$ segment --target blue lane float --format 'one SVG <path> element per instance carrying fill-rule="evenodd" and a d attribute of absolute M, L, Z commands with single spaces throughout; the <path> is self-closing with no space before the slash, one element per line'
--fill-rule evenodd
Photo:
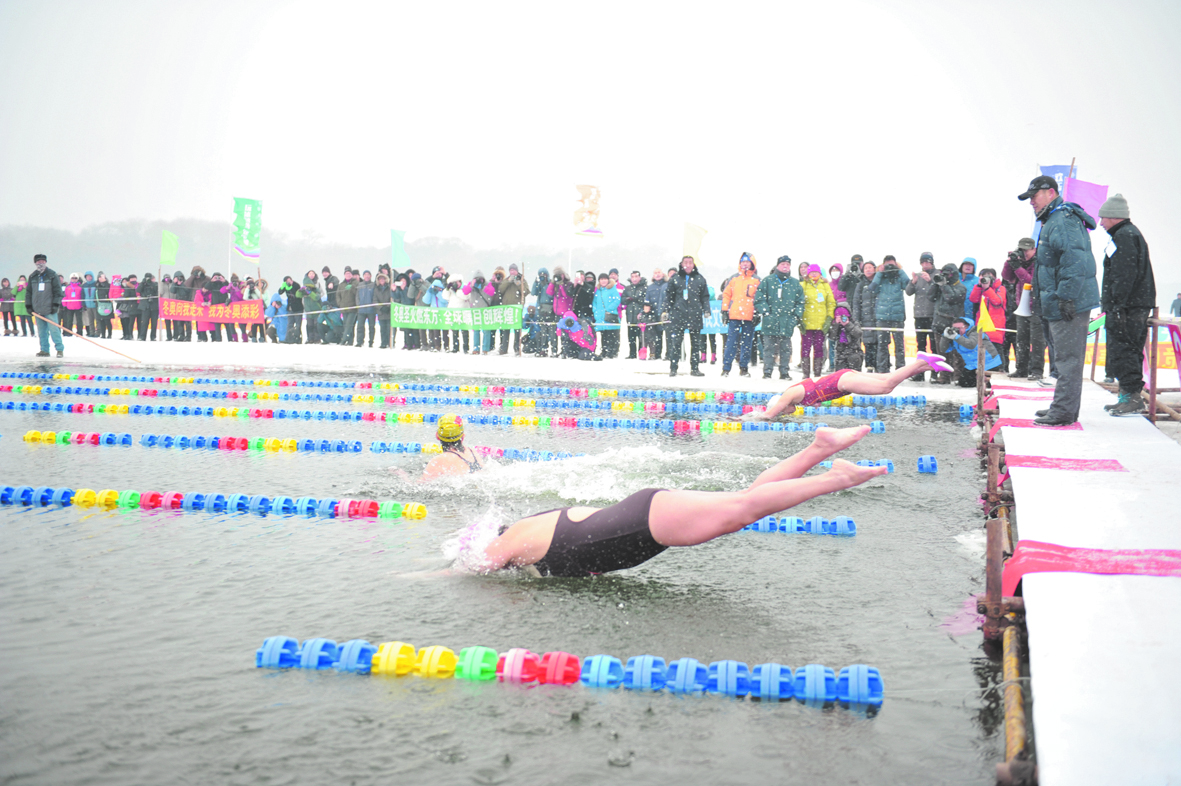
<path fill-rule="evenodd" d="M 826 519 L 822 517 L 813 517 L 806 520 L 800 517 L 782 517 L 768 516 L 743 528 L 743 530 L 757 532 L 774 532 L 790 534 L 807 534 L 851 537 L 857 535 L 857 525 L 851 517 L 839 516 L 833 519 Z"/>
<path fill-rule="evenodd" d="M 917 461 L 917 468 L 919 473 L 928 474 L 937 474 L 938 468 L 936 457 L 929 455 L 927 456 L 920 456 Z"/>
<path fill-rule="evenodd" d="M 844 667 L 838 671 L 820 664 L 810 664 L 793 671 L 790 666 L 772 662 L 750 666 L 738 660 L 719 660 L 707 665 L 687 656 L 667 663 L 657 655 L 630 656 L 625 664 L 611 655 L 601 654 L 583 658 L 577 679 L 541 680 L 556 685 L 580 685 L 587 688 L 664 692 L 679 694 L 703 694 L 766 701 L 838 702 L 849 705 L 882 705 L 885 691 L 879 669 L 861 664 Z M 268 636 L 255 654 L 256 668 L 279 669 L 333 670 L 362 675 L 375 674 L 375 662 L 388 645 L 401 652 L 406 662 L 405 669 L 378 669 L 388 674 L 427 673 L 415 667 L 414 647 L 403 642 L 375 645 L 364 639 L 354 639 L 341 644 L 330 638 L 310 638 L 301 643 L 291 636 Z M 479 649 L 491 664 L 495 663 L 496 651 L 485 647 L 463 648 L 460 654 Z M 432 671 L 430 676 L 446 678 L 472 678 L 457 671 Z M 443 646 L 420 649 L 419 655 L 429 650 L 454 653 Z M 577 658 L 565 652 L 564 657 Z"/>

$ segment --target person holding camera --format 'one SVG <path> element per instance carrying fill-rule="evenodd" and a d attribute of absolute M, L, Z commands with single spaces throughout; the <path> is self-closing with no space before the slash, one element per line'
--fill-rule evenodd
<path fill-rule="evenodd" d="M 1036 262 L 1036 242 L 1029 237 L 1020 239 L 1017 249 L 1008 253 L 1008 258 L 1002 270 L 1002 278 L 1013 283 L 1017 296 L 1016 310 L 1024 293 L 1029 291 L 1031 300 L 1031 314 L 1024 316 L 1014 313 L 1016 329 L 1015 348 L 1015 376 L 1037 381 L 1041 379 L 1044 371 L 1046 345 L 1042 321 L 1032 300 L 1032 285 Z"/>
<path fill-rule="evenodd" d="M 863 362 L 863 356 L 861 344 L 862 329 L 852 320 L 850 311 L 847 305 L 839 305 L 835 307 L 833 321 L 828 330 L 828 337 L 834 349 L 835 366 L 836 370 L 849 369 L 860 372 Z"/>
<path fill-rule="evenodd" d="M 916 335 L 916 347 L 918 351 L 936 351 L 937 339 L 931 332 L 934 314 L 934 303 L 927 297 L 931 282 L 931 277 L 934 272 L 934 260 L 932 252 L 923 252 L 920 256 L 920 271 L 913 276 L 906 288 L 906 294 L 913 297 L 913 312 Z M 921 383 L 924 379 L 924 374 L 920 374 L 912 379 Z"/>
<path fill-rule="evenodd" d="M 482 272 L 478 269 L 474 271 L 472 279 L 461 288 L 461 292 L 468 298 L 470 308 L 477 309 L 485 308 L 491 305 L 496 295 L 496 290 L 493 284 L 486 280 Z M 486 330 L 474 330 L 472 340 L 472 355 L 489 354 L 492 350 L 494 338 L 494 331 Z"/>
<path fill-rule="evenodd" d="M 643 333 L 649 360 L 661 361 L 664 350 L 664 337 L 668 331 L 666 298 L 668 283 L 663 270 L 658 267 L 652 272 L 652 280 L 646 289 L 643 309 L 646 319 L 646 327 Z"/>
<path fill-rule="evenodd" d="M 500 276 L 497 285 L 499 305 L 511 305 L 524 306 L 529 291 L 516 263 L 511 263 L 507 272 L 499 271 Z M 521 356 L 521 329 L 506 329 L 500 331 L 500 345 L 499 354 L 504 355 L 508 353 L 511 334 L 513 342 L 513 351 L 517 356 Z"/>
<path fill-rule="evenodd" d="M 946 353 L 947 362 L 955 369 L 957 385 L 961 387 L 973 387 L 977 384 L 978 350 L 980 342 L 984 341 L 986 370 L 992 370 L 1000 366 L 1000 357 L 995 345 L 986 335 L 982 336 L 975 328 L 974 321 L 969 317 L 957 316 L 941 335 L 949 347 Z"/>
<path fill-rule="evenodd" d="M 1058 375 L 1054 398 L 1049 408 L 1035 419 L 1035 424 L 1049 426 L 1068 425 L 1077 421 L 1081 400 L 1083 364 L 1090 310 L 1100 305 L 1096 268 L 1088 231 L 1096 226 L 1095 220 L 1076 204 L 1064 202 L 1058 192 L 1057 182 L 1049 176 L 1040 176 L 1031 181 L 1027 190 L 1018 196 L 1019 200 L 1028 200 L 1042 227 L 1037 246 L 1037 265 L 1032 294 L 1043 320 L 1049 325 L 1052 371 L 1056 370 Z"/>
<path fill-rule="evenodd" d="M 991 268 L 983 268 L 980 273 L 979 279 L 969 295 L 970 302 L 977 304 L 980 309 L 987 309 L 988 314 L 996 330 L 987 333 L 989 340 L 997 347 L 1003 347 L 1006 323 L 1005 319 L 1007 304 L 1007 293 L 1002 283 L 997 279 L 995 270 Z"/>
<path fill-rule="evenodd" d="M 550 279 L 548 268 L 543 267 L 539 269 L 531 290 L 532 295 L 537 298 L 537 324 L 533 346 L 534 351 L 540 358 L 551 354 L 554 358 L 558 356 L 558 339 L 556 329 L 556 318 L 554 308 L 554 296 L 549 293 Z"/>
<path fill-rule="evenodd" d="M 569 280 L 561 266 L 555 266 L 553 272 L 551 281 L 546 288 L 546 292 L 553 300 L 553 309 L 555 320 L 559 320 L 566 314 L 573 311 L 575 284 Z M 561 339 L 561 346 L 560 357 L 577 357 L 577 346 L 564 333 Z M 557 329 L 555 321 L 555 339 Z"/>
<path fill-rule="evenodd" d="M 861 341 L 864 348 L 863 356 L 866 370 L 872 373 L 876 359 L 877 331 L 866 329 L 876 327 L 876 293 L 870 285 L 878 270 L 874 261 L 866 261 L 859 259 L 855 262 L 851 261 L 849 271 L 838 281 L 838 286 L 845 291 L 847 298 L 846 305 L 850 312 L 850 319 L 861 328 Z"/>
<path fill-rule="evenodd" d="M 875 275 L 870 286 L 876 294 L 875 317 L 878 335 L 875 368 L 876 373 L 889 373 L 890 367 L 889 351 L 892 338 L 894 343 L 895 367 L 900 368 L 906 365 L 903 327 L 905 323 L 905 301 L 903 296 L 906 288 L 909 284 L 909 277 L 902 271 L 893 255 L 887 255 L 883 260 L 882 268 Z"/>
<path fill-rule="evenodd" d="M 934 314 L 932 328 L 934 335 L 939 337 L 939 352 L 946 356 L 951 349 L 950 339 L 945 336 L 945 332 L 952 324 L 955 319 L 964 317 L 964 302 L 968 296 L 966 290 L 959 280 L 959 273 L 955 266 L 949 263 L 931 275 L 931 285 L 928 290 L 928 299 L 934 303 Z M 941 371 L 937 374 L 932 370 L 931 384 L 950 384 L 951 376 L 949 372 Z"/>

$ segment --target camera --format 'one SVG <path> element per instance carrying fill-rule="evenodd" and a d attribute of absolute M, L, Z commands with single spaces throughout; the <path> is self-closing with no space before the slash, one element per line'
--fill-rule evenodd
<path fill-rule="evenodd" d="M 1013 265 L 1018 266 L 1022 265 L 1025 261 L 1023 252 L 1019 250 L 1012 250 L 1014 251 L 1009 251 L 1007 257 L 1009 262 Z"/>
<path fill-rule="evenodd" d="M 855 261 L 851 261 L 849 265 L 849 272 L 855 275 L 859 275 L 861 272 L 861 264 Z"/>
<path fill-rule="evenodd" d="M 993 278 L 989 276 L 985 276 L 980 278 L 980 285 L 982 289 L 987 289 L 991 287 L 994 282 Z"/>
<path fill-rule="evenodd" d="M 941 284 L 946 284 L 948 280 L 946 275 L 942 271 L 938 272 L 931 273 L 931 278 L 933 283 L 943 285 Z"/>

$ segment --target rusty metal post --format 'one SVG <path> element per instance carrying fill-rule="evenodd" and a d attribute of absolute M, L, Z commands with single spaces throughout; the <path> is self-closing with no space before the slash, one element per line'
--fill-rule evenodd
<path fill-rule="evenodd" d="M 986 336 L 978 330 L 977 335 L 977 392 L 978 396 L 977 401 L 977 410 L 978 415 L 982 412 L 985 399 L 985 385 L 987 378 L 985 363 L 986 353 L 984 347 L 984 343 Z M 982 302 L 982 307 L 985 307 Z"/>
<path fill-rule="evenodd" d="M 1003 690 L 1006 744 L 1006 761 L 1011 761 L 1024 753 L 1026 740 L 1026 729 L 1023 696 L 1020 681 L 1020 634 L 1018 628 L 1011 626 L 1005 629 L 1003 637 Z"/>
<path fill-rule="evenodd" d="M 988 452 L 987 473 L 987 487 L 988 501 L 991 505 L 995 505 L 999 500 L 999 476 L 1000 446 L 995 443 L 990 443 L 987 447 Z"/>
<path fill-rule="evenodd" d="M 995 640 L 1001 636 L 1002 619 L 1004 612 L 1002 598 L 1003 561 L 1001 527 L 1002 521 L 997 518 L 989 518 L 986 522 L 986 568 L 985 619 L 983 630 L 986 639 Z"/>

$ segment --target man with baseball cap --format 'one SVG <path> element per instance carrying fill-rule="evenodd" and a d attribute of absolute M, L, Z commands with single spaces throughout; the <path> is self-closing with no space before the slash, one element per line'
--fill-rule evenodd
<path fill-rule="evenodd" d="M 917 351 L 927 351 L 929 340 L 931 352 L 936 352 L 937 339 L 932 333 L 935 304 L 927 294 L 932 284 L 931 277 L 935 270 L 935 264 L 932 252 L 924 251 L 920 256 L 920 271 L 910 278 L 905 290 L 905 294 L 913 297 L 913 312 L 916 335 Z M 923 373 L 915 376 L 914 381 L 923 381 Z"/>
<path fill-rule="evenodd" d="M 65 355 L 58 313 L 62 305 L 63 290 L 60 278 L 57 273 L 48 267 L 46 254 L 36 254 L 34 258 L 35 270 L 28 278 L 28 283 L 24 295 L 26 308 L 38 323 L 37 332 L 40 342 L 40 350 L 36 357 L 49 357 L 49 340 L 51 334 L 59 359 Z"/>
<path fill-rule="evenodd" d="M 1090 311 L 1100 305 L 1096 268 L 1087 231 L 1096 227 L 1095 220 L 1077 204 L 1064 202 L 1058 192 L 1056 180 L 1047 176 L 1038 176 L 1031 181 L 1026 191 L 1017 196 L 1020 201 L 1028 200 L 1042 227 L 1036 248 L 1036 265 L 1032 293 L 1038 311 L 1049 326 L 1052 354 L 1059 374 L 1053 401 L 1048 409 L 1039 411 L 1035 424 L 1050 426 L 1068 425 L 1077 421 L 1081 400 L 1083 363 Z"/>

